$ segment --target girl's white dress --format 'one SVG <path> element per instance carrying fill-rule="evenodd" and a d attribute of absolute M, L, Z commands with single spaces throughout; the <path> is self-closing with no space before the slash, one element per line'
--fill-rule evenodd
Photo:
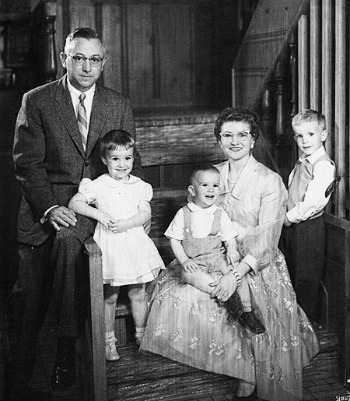
<path fill-rule="evenodd" d="M 145 283 L 151 281 L 157 276 L 160 269 L 164 269 L 164 264 L 154 243 L 145 232 L 143 226 L 130 229 L 121 233 L 115 233 L 105 228 L 98 222 L 95 230 L 94 239 L 99 246 L 102 252 L 103 282 L 114 286 L 119 286 L 138 283 Z M 137 177 L 130 175 L 129 181 L 121 182 L 114 179 L 106 173 L 94 180 L 84 178 L 79 185 L 79 192 L 85 196 L 88 203 L 93 205 L 109 214 L 115 219 L 127 219 L 138 213 L 140 201 L 151 201 L 153 194 L 152 186 Z"/>

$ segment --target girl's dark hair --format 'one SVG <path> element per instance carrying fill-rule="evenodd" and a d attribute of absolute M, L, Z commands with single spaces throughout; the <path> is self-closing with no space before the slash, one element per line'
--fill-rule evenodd
<path fill-rule="evenodd" d="M 251 129 L 250 132 L 255 141 L 258 139 L 260 132 L 259 123 L 256 114 L 246 109 L 238 107 L 234 108 L 235 107 L 228 107 L 221 111 L 215 123 L 214 134 L 218 142 L 219 142 L 221 138 L 220 134 L 222 126 L 225 122 L 237 121 L 238 122 L 244 122 L 250 125 Z"/>
<path fill-rule="evenodd" d="M 120 147 L 127 149 L 133 148 L 133 155 L 135 155 L 136 147 L 135 140 L 131 134 L 124 130 L 120 129 L 116 130 L 112 130 L 108 132 L 100 139 L 99 146 L 100 156 L 105 159 L 107 151 L 114 150 Z"/>

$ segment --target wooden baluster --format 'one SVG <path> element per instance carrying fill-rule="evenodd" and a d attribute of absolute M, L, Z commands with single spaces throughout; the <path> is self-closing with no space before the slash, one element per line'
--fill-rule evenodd
<path fill-rule="evenodd" d="M 276 100 L 276 124 L 275 135 L 276 141 L 275 145 L 277 154 L 276 159 L 280 168 L 280 172 L 285 182 L 287 180 L 290 169 L 291 160 L 290 155 L 291 138 L 290 131 L 290 121 L 289 117 L 286 119 L 286 89 L 285 81 L 287 76 L 286 71 L 287 60 L 283 57 L 277 64 L 274 75 L 276 90 L 275 96 Z"/>
<path fill-rule="evenodd" d="M 322 0 L 322 112 L 325 116 L 326 120 L 326 125 L 329 132 L 334 132 L 333 127 L 333 119 L 334 117 L 332 105 L 333 97 L 333 74 L 332 67 L 334 58 L 333 47 L 333 11 L 332 0 Z M 326 143 L 326 148 L 330 155 L 333 155 L 333 140 L 332 135 L 328 135 Z"/>
<path fill-rule="evenodd" d="M 310 107 L 315 110 L 320 111 L 321 109 L 321 70 L 320 65 L 321 53 L 320 42 L 321 38 L 320 15 L 320 7 L 321 5 L 319 0 L 311 0 L 310 3 Z"/>
<path fill-rule="evenodd" d="M 39 3 L 33 15 L 34 46 L 34 53 L 36 56 L 33 61 L 35 69 L 39 72 L 38 81 L 41 84 L 50 82 L 56 79 L 57 71 L 57 59 L 56 55 L 55 32 L 56 6 L 56 2 L 52 1 Z"/>
<path fill-rule="evenodd" d="M 291 108 L 290 117 L 293 118 L 297 114 L 298 106 L 298 94 L 297 71 L 297 48 L 296 35 L 297 34 L 293 33 L 290 40 L 289 45 L 289 64 L 291 84 Z"/>
<path fill-rule="evenodd" d="M 264 93 L 262 99 L 262 130 L 265 141 L 266 140 L 269 150 L 270 148 L 271 153 L 275 151 L 276 149 L 273 145 L 274 141 L 274 137 L 272 127 L 272 118 L 271 120 L 272 112 L 272 99 L 271 92 L 270 88 L 267 88 Z"/>
<path fill-rule="evenodd" d="M 336 164 L 338 168 L 338 172 L 343 176 L 347 176 L 346 145 L 346 66 L 347 62 L 346 53 L 346 0 L 336 0 L 335 5 L 335 86 L 336 90 L 335 103 L 335 124 L 334 129 Z M 346 208 L 349 202 L 346 197 L 346 180 L 344 177 L 339 184 L 336 199 L 336 216 L 346 218 Z"/>
<path fill-rule="evenodd" d="M 43 47 L 46 51 L 45 63 L 44 68 L 44 82 L 47 83 L 56 80 L 57 68 L 56 50 L 55 41 L 55 31 L 54 26 L 55 20 L 55 16 L 49 15 L 46 18 L 47 28 L 43 40 L 44 44 Z"/>
<path fill-rule="evenodd" d="M 308 32 L 309 26 L 308 15 L 302 15 L 298 23 L 298 63 L 299 61 L 298 79 L 299 97 L 298 101 L 299 111 L 309 108 L 309 47 L 309 37 Z"/>

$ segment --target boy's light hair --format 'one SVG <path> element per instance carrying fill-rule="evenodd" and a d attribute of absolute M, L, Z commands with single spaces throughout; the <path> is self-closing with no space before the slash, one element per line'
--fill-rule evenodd
<path fill-rule="evenodd" d="M 304 109 L 306 110 L 300 112 L 293 117 L 292 122 L 292 127 L 301 125 L 302 123 L 311 122 L 315 122 L 322 130 L 322 131 L 326 130 L 326 121 L 324 115 L 321 113 L 311 109 Z"/>

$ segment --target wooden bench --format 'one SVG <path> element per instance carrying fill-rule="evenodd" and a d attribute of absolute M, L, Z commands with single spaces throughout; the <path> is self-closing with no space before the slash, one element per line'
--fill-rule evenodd
<path fill-rule="evenodd" d="M 137 146 L 141 155 L 146 181 L 151 183 L 154 189 L 154 196 L 151 202 L 152 212 L 152 225 L 149 235 L 154 241 L 165 263 L 169 263 L 173 257 L 168 241 L 163 234 L 177 211 L 181 207 L 187 202 L 187 189 L 189 176 L 195 164 L 209 161 L 215 163 L 222 161 L 224 157 L 217 143 L 213 133 L 215 119 L 217 113 L 210 112 L 164 113 L 159 113 L 150 117 L 146 112 L 136 118 L 137 136 Z M 104 340 L 104 313 L 101 252 L 94 240 L 90 237 L 85 244 L 88 260 L 90 279 L 90 318 L 87 326 L 85 342 L 89 349 L 89 361 L 85 364 L 85 376 L 92 378 L 86 382 L 82 377 L 86 400 L 103 401 L 107 400 L 107 390 L 106 367 Z M 127 328 L 130 311 L 127 303 L 118 302 L 116 310 L 116 322 L 115 327 L 120 345 L 128 341 L 128 332 Z"/>

